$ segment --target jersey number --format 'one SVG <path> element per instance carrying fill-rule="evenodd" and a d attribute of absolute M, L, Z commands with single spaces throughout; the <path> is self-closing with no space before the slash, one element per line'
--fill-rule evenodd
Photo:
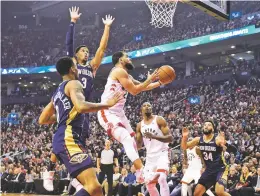
<path fill-rule="evenodd" d="M 83 89 L 84 88 L 86 88 L 87 84 L 87 79 L 86 78 L 82 78 Z"/>
<path fill-rule="evenodd" d="M 55 106 L 56 112 L 56 116 L 58 124 L 59 122 L 59 109 L 57 105 Z"/>
<path fill-rule="evenodd" d="M 203 156 L 204 160 L 208 161 L 207 160 L 213 161 L 212 153 L 211 152 L 207 153 L 208 152 L 203 152 Z"/>

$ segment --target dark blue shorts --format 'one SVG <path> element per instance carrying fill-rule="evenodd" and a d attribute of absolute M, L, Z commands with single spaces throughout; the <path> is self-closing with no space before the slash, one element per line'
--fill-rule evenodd
<path fill-rule="evenodd" d="M 227 181 L 228 172 L 229 170 L 227 166 L 216 169 L 218 168 L 212 169 L 206 169 L 201 176 L 198 182 L 198 184 L 199 184 L 203 185 L 206 189 L 206 190 L 217 183 L 218 183 L 226 187 Z"/>
<path fill-rule="evenodd" d="M 90 137 L 90 132 L 89 123 L 90 125 L 89 121 L 90 123 L 89 118 L 89 114 L 87 114 L 89 113 L 85 114 L 84 119 L 83 128 L 81 136 L 81 140 L 84 141 L 84 145 L 86 141 L 86 139 Z"/>
<path fill-rule="evenodd" d="M 81 140 L 80 133 L 81 135 L 81 130 L 80 130 L 69 125 L 69 126 L 60 127 L 55 134 L 53 140 L 53 152 L 59 160 L 59 161 L 65 165 L 69 172 L 71 177 L 75 178 L 76 177 L 83 171 L 94 166 L 91 159 L 88 155 L 85 146 Z"/>

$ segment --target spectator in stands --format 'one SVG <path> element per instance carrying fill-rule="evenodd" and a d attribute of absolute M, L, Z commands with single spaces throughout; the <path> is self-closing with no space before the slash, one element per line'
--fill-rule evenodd
<path fill-rule="evenodd" d="M 231 166 L 229 170 L 229 173 L 227 181 L 227 191 L 230 192 L 234 192 L 235 189 L 237 184 L 239 181 L 239 177 L 236 173 L 236 171 L 235 166 Z"/>

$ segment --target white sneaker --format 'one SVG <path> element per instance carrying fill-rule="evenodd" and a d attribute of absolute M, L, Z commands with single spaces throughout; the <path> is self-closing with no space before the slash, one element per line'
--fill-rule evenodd
<path fill-rule="evenodd" d="M 43 187 L 48 191 L 52 191 L 54 190 L 53 181 L 54 171 L 47 171 L 43 173 Z"/>
<path fill-rule="evenodd" d="M 136 182 L 140 184 L 144 183 L 144 173 L 143 172 L 144 168 L 143 166 L 140 170 L 136 170 L 136 174 L 135 172 L 136 178 Z"/>

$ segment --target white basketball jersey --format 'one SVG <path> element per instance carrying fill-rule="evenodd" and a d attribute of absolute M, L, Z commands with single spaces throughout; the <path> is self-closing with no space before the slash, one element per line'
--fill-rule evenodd
<path fill-rule="evenodd" d="M 190 150 L 191 149 L 188 149 L 186 150 L 187 154 L 188 164 L 188 168 L 194 168 L 201 169 L 202 167 L 201 159 L 200 158 L 197 154 L 196 151 L 196 147 L 194 147 L 194 148 Z"/>
<path fill-rule="evenodd" d="M 126 100 L 128 93 L 123 87 L 119 81 L 117 80 L 113 80 L 109 77 L 108 77 L 104 92 L 103 93 L 101 97 L 101 103 L 105 103 L 114 96 L 115 93 L 119 92 L 124 94 L 124 98 L 122 99 L 118 102 L 112 107 L 108 109 L 110 112 L 115 113 L 124 113 L 124 110 L 123 110 Z"/>
<path fill-rule="evenodd" d="M 141 132 L 143 136 L 143 140 L 147 153 L 147 155 L 155 154 L 160 153 L 163 151 L 169 150 L 168 149 L 168 143 L 164 143 L 154 139 L 149 139 L 144 137 L 144 133 L 149 132 L 154 135 L 161 136 L 163 136 L 163 134 L 159 127 L 157 123 L 157 116 L 154 116 L 154 118 L 152 122 L 148 125 L 145 124 L 144 121 L 141 121 Z"/>

